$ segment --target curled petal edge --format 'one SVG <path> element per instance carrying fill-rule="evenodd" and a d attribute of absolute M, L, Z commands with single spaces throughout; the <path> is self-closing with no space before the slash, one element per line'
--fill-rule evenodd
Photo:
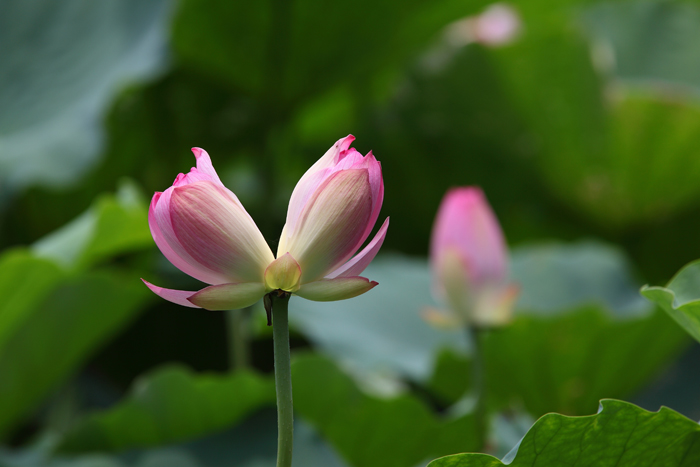
<path fill-rule="evenodd" d="M 389 224 L 389 217 L 387 217 L 372 241 L 359 253 L 354 257 L 337 269 L 326 276 L 326 278 L 331 279 L 339 277 L 348 277 L 357 276 L 362 273 L 375 257 L 382 245 L 386 236 Z"/>
<path fill-rule="evenodd" d="M 375 287 L 378 283 L 363 277 L 356 276 L 354 277 L 343 277 L 331 279 L 323 279 L 308 283 L 302 285 L 300 290 L 295 293 L 297 295 L 308 300 L 317 301 L 335 301 L 349 299 L 361 295 Z"/>
<path fill-rule="evenodd" d="M 197 169 L 202 172 L 211 177 L 216 183 L 223 185 L 215 169 L 214 168 L 210 157 L 206 151 L 198 147 L 190 148 L 195 156 Z"/>
<path fill-rule="evenodd" d="M 231 283 L 209 286 L 195 293 L 186 299 L 195 306 L 212 311 L 218 311 L 244 308 L 253 305 L 265 295 L 265 288 L 264 284 L 256 282 L 250 282 L 248 283 L 239 283 L 235 284 Z"/>
<path fill-rule="evenodd" d="M 201 308 L 187 299 L 198 292 L 163 288 L 152 284 L 142 278 L 141 279 L 148 288 L 157 295 L 166 300 L 179 305 L 194 308 Z"/>

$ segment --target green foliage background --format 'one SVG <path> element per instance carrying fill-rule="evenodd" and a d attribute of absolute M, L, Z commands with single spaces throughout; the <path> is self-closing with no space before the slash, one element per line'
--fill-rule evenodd
<path fill-rule="evenodd" d="M 319 2 L 310 0 L 245 2 L 219 0 L 66 2 L 0 0 L 0 351 L 0 466 L 41 465 L 172 466 L 269 465 L 274 453 L 271 335 L 258 308 L 250 311 L 252 368 L 246 373 L 229 372 L 226 314 L 187 310 L 157 299 L 141 285 L 140 276 L 163 286 L 195 290 L 202 285 L 173 268 L 154 247 L 146 222 L 148 198 L 194 164 L 190 146 L 206 148 L 225 184 L 239 196 L 274 250 L 295 181 L 338 139 L 352 132 L 360 152 L 372 151 L 382 163 L 386 190 L 383 214 L 392 217 L 382 256 L 366 273 L 381 286 L 359 299 L 329 304 L 292 301 L 295 393 L 299 422 L 298 465 L 414 467 L 442 455 L 475 450 L 474 425 L 463 399 L 470 387 L 470 346 L 459 331 L 433 329 L 420 318 L 423 306 L 434 306 L 425 259 L 433 218 L 443 193 L 454 185 L 481 185 L 497 214 L 512 249 L 513 277 L 523 289 L 513 324 L 488 336 L 486 346 L 491 412 L 498 415 L 488 450 L 503 455 L 524 433 L 517 423 L 554 411 L 567 415 L 591 415 L 602 397 L 631 398 L 653 411 L 663 404 L 699 419 L 700 403 L 691 390 L 699 352 L 673 320 L 636 294 L 642 283 L 664 284 L 681 266 L 699 257 L 700 197 L 700 3 L 693 1 L 512 1 L 523 27 L 512 43 L 496 47 L 483 44 L 449 45 L 444 30 L 451 22 L 482 12 L 489 3 L 477 0 Z M 644 292 L 682 320 L 694 319 L 692 305 L 679 311 L 663 288 Z"/>

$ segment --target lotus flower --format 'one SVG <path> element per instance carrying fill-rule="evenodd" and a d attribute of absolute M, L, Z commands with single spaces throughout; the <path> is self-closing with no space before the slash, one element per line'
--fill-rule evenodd
<path fill-rule="evenodd" d="M 184 306 L 218 310 L 243 308 L 251 305 L 270 292 L 279 290 L 317 301 L 330 301 L 346 299 L 365 293 L 378 284 L 359 275 L 373 259 L 383 243 L 388 227 L 388 217 L 372 241 L 357 255 L 352 257 L 367 239 L 376 222 L 382 203 L 384 190 L 380 164 L 371 153 L 363 156 L 350 146 L 355 138 L 351 135 L 340 140 L 304 174 L 293 191 L 276 258 L 251 217 L 235 195 L 222 184 L 206 151 L 199 148 L 192 148 L 198 164 L 187 174 L 179 174 L 170 188 L 153 196 L 149 211 L 149 226 L 156 244 L 170 262 L 185 273 L 210 285 L 196 292 L 161 288 L 143 280 L 153 292 L 165 299 Z"/>
<path fill-rule="evenodd" d="M 519 288 L 508 283 L 507 250 L 500 226 L 481 189 L 474 187 L 462 187 L 450 190 L 443 199 L 433 227 L 430 255 L 435 294 L 439 300 L 445 301 L 453 313 L 460 321 L 479 326 L 493 326 L 503 324 L 509 320 L 513 304 Z M 433 311 L 432 318 L 437 318 Z"/>

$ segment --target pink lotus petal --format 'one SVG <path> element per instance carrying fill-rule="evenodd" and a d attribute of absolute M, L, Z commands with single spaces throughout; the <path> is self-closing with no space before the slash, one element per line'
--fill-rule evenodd
<path fill-rule="evenodd" d="M 219 183 L 223 185 L 219 177 L 212 164 L 210 157 L 206 151 L 195 146 L 192 150 L 194 154 L 197 161 L 197 170 L 207 175 L 214 181 Z"/>
<path fill-rule="evenodd" d="M 334 301 L 352 298 L 365 293 L 375 287 L 378 283 L 363 277 L 344 277 L 332 279 L 324 279 L 304 284 L 296 294 L 303 298 L 314 301 Z"/>
<path fill-rule="evenodd" d="M 368 237 L 375 225 L 383 202 L 384 192 L 384 187 L 381 169 L 381 165 L 370 151 L 360 162 L 351 167 L 354 168 L 367 168 L 369 175 L 369 181 L 371 190 L 372 206 L 372 212 L 364 233 L 361 240 L 355 249 L 359 248 Z"/>
<path fill-rule="evenodd" d="M 348 260 L 356 251 L 365 231 L 372 209 L 368 170 L 364 169 L 353 169 L 336 172 L 319 187 L 302 211 L 297 228 L 286 244 L 289 253 L 295 258 L 302 268 L 302 284 L 321 278 Z"/>
<path fill-rule="evenodd" d="M 187 300 L 188 298 L 198 292 L 186 291 L 164 288 L 154 285 L 143 279 L 141 279 L 147 287 L 157 295 L 173 303 L 184 306 L 194 308 L 201 308 Z"/>
<path fill-rule="evenodd" d="M 308 173 L 320 170 L 326 168 L 332 167 L 342 160 L 345 156 L 347 151 L 355 139 L 354 135 L 349 135 L 338 140 L 307 172 Z"/>
<path fill-rule="evenodd" d="M 201 172 L 194 166 L 187 174 L 180 173 L 176 178 L 173 183 L 172 187 L 177 187 L 186 185 L 202 181 L 216 182 L 211 176 L 205 173 Z"/>
<path fill-rule="evenodd" d="M 172 229 L 169 212 L 170 198 L 173 189 L 168 189 L 163 200 L 164 193 L 156 192 L 152 199 L 148 217 L 150 230 L 156 244 L 165 257 L 177 268 L 194 278 L 209 284 L 217 284 L 230 282 L 223 274 L 212 270 L 193 259 L 179 243 Z"/>
<path fill-rule="evenodd" d="M 253 305 L 265 295 L 265 288 L 262 282 L 253 282 L 251 283 L 225 284 L 216 285 L 204 288 L 189 297 L 189 301 L 202 308 L 213 311 L 227 310 L 244 308 Z"/>
<path fill-rule="evenodd" d="M 338 141 L 302 178 L 297 185 L 291 198 L 287 216 L 287 220 L 278 244 L 277 257 L 296 248 L 295 258 L 300 253 L 298 236 L 303 235 L 300 230 L 302 220 L 316 194 L 325 187 L 328 180 L 340 173 L 351 170 L 365 170 L 368 175 L 369 190 L 367 194 L 369 198 L 371 207 L 369 216 L 363 226 L 362 233 L 353 237 L 354 243 L 346 243 L 344 252 L 348 260 L 366 240 L 374 227 L 380 211 L 384 195 L 384 189 L 381 169 L 381 165 L 370 151 L 365 157 L 349 145 L 355 139 L 351 135 Z M 308 281 L 318 270 L 309 271 L 308 267 L 302 267 L 305 273 L 303 281 Z M 353 225 L 352 230 L 353 235 L 359 226 Z M 343 262 L 337 262 L 334 267 L 340 266 Z M 326 272 L 334 270 L 329 268 Z"/>
<path fill-rule="evenodd" d="M 198 182 L 173 189 L 170 202 L 170 220 L 177 244 L 192 258 L 198 263 L 226 277 L 228 283 L 258 282 L 262 283 L 265 267 L 274 260 L 271 250 L 252 219 L 237 199 L 231 197 L 230 192 L 215 182 Z"/>
<path fill-rule="evenodd" d="M 332 170 L 331 174 L 340 170 L 345 170 L 355 168 L 362 168 L 364 157 L 354 148 L 349 148 L 342 151 L 338 155 L 338 159 L 337 163 L 333 166 L 327 168 Z"/>
<path fill-rule="evenodd" d="M 507 253 L 505 241 L 498 222 L 481 190 L 477 186 L 452 189 L 447 193 L 441 205 L 434 225 L 431 246 L 431 259 L 434 269 L 438 266 L 436 262 L 443 251 L 449 248 L 456 250 L 466 264 L 468 277 L 473 284 L 491 282 L 502 283 L 507 278 Z"/>
<path fill-rule="evenodd" d="M 388 229 L 389 223 L 389 218 L 387 217 L 372 241 L 359 253 L 354 257 L 336 270 L 326 276 L 326 278 L 357 276 L 362 273 L 375 257 L 382 245 Z"/>
<path fill-rule="evenodd" d="M 304 174 L 295 187 L 290 199 L 286 222 L 288 226 L 289 234 L 294 230 L 298 218 L 303 208 L 321 183 L 331 174 L 331 169 L 339 162 L 341 158 L 355 139 L 353 135 L 349 135 L 339 140 Z"/>
<path fill-rule="evenodd" d="M 210 284 L 217 284 L 231 282 L 231 278 L 223 270 L 211 268 L 209 264 L 198 262 L 182 245 L 175 234 L 171 218 L 171 197 L 174 189 L 200 182 L 209 182 L 217 184 L 228 193 L 229 197 L 243 209 L 236 196 L 222 185 L 218 176 L 212 165 L 209 155 L 203 150 L 199 148 L 193 148 L 193 152 L 197 161 L 197 167 L 193 168 L 186 174 L 178 174 L 172 186 L 162 193 L 155 193 L 149 211 L 149 224 L 154 240 L 161 251 L 172 264 L 187 274 L 197 279 Z"/>
<path fill-rule="evenodd" d="M 186 174 L 180 173 L 173 182 L 173 186 L 177 187 L 202 181 L 210 181 L 223 186 L 217 173 L 213 167 L 211 160 L 207 152 L 200 148 L 191 148 L 196 158 L 196 167 L 191 168 L 190 172 Z"/>

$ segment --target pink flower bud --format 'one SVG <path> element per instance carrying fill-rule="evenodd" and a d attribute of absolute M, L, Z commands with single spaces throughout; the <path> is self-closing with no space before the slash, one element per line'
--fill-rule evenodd
<path fill-rule="evenodd" d="M 480 14 L 455 21 L 446 27 L 445 36 L 449 44 L 455 47 L 460 47 L 475 42 L 492 47 L 502 46 L 511 43 L 516 39 L 522 28 L 520 16 L 511 6 L 501 3 L 491 5 Z"/>
<path fill-rule="evenodd" d="M 475 186 L 451 189 L 445 196 L 439 209 L 433 229 L 430 254 L 435 293 L 439 299 L 446 301 L 451 310 L 467 322 L 479 325 L 501 325 L 510 318 L 512 304 L 517 294 L 517 289 L 507 283 L 507 249 L 499 224 L 481 190 Z"/>
<path fill-rule="evenodd" d="M 299 181 L 292 195 L 276 259 L 254 222 L 235 195 L 222 184 L 206 152 L 198 148 L 193 149 L 198 165 L 187 174 L 179 174 L 170 188 L 154 195 L 149 212 L 149 225 L 157 246 L 174 265 L 191 276 L 212 285 L 197 292 L 164 289 L 144 281 L 153 292 L 170 301 L 186 306 L 213 309 L 241 308 L 253 304 L 266 293 L 279 289 L 313 300 L 326 301 L 350 298 L 372 289 L 377 283 L 358 276 L 375 256 L 384 240 L 388 226 L 388 217 L 375 237 L 357 256 L 353 256 L 368 237 L 377 220 L 383 197 L 383 183 L 380 164 L 371 153 L 364 157 L 349 146 L 355 137 L 349 136 L 338 141 Z"/>

